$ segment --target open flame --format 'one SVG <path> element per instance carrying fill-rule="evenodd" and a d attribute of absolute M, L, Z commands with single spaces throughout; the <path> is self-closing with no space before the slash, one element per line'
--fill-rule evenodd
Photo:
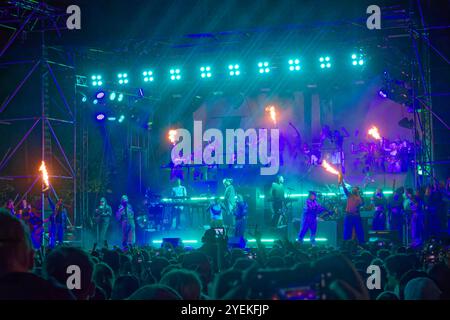
<path fill-rule="evenodd" d="M 41 165 L 39 169 L 40 172 L 42 172 L 42 179 L 44 183 L 45 187 L 44 191 L 46 191 L 50 187 L 49 183 L 49 179 L 48 172 L 46 166 L 45 161 L 42 161 Z"/>
<path fill-rule="evenodd" d="M 173 145 L 175 145 L 176 139 L 176 135 L 177 131 L 172 129 L 170 130 L 169 130 L 168 134 L 168 138 Z"/>
<path fill-rule="evenodd" d="M 322 166 L 326 171 L 331 173 L 335 175 L 340 175 L 340 172 L 332 166 L 325 160 L 322 161 Z"/>
<path fill-rule="evenodd" d="M 271 105 L 265 108 L 265 111 L 268 112 L 273 123 L 276 124 L 277 122 L 277 114 L 275 106 Z"/>
<path fill-rule="evenodd" d="M 372 136 L 373 138 L 377 140 L 381 140 L 382 139 L 378 129 L 376 126 L 372 126 L 368 131 L 368 135 Z"/>

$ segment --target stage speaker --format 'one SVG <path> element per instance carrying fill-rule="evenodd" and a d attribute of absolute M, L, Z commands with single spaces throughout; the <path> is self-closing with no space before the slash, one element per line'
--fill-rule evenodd
<path fill-rule="evenodd" d="M 246 247 L 246 240 L 242 237 L 230 237 L 228 241 L 228 247 L 231 248 L 240 248 L 242 249 Z"/>
<path fill-rule="evenodd" d="M 175 248 L 181 245 L 182 243 L 182 242 L 181 238 L 163 238 L 162 246 L 164 246 L 165 243 L 169 243 Z"/>

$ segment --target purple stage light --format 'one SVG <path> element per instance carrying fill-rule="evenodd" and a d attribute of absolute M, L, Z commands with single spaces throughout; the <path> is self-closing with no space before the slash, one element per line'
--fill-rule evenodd
<path fill-rule="evenodd" d="M 99 121 L 103 121 L 105 118 L 105 114 L 101 113 L 99 113 L 98 115 L 97 113 L 96 119 Z"/>
<path fill-rule="evenodd" d="M 104 98 L 105 94 L 105 92 L 103 91 L 101 91 L 97 93 L 96 96 L 97 99 L 101 99 Z"/>

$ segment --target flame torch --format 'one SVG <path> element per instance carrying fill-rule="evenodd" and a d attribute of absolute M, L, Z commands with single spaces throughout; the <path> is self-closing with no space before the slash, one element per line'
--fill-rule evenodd
<path fill-rule="evenodd" d="M 326 171 L 339 176 L 340 174 L 340 172 L 332 166 L 325 160 L 322 161 L 322 166 Z"/>
<path fill-rule="evenodd" d="M 382 139 L 378 129 L 376 126 L 372 126 L 368 131 L 368 135 L 372 136 L 373 138 L 377 140 L 381 140 Z"/>
<path fill-rule="evenodd" d="M 265 108 L 265 111 L 268 112 L 273 123 L 276 125 L 277 121 L 277 114 L 275 106 L 271 105 Z"/>
<path fill-rule="evenodd" d="M 168 134 L 168 138 L 173 145 L 175 145 L 176 139 L 176 135 L 177 131 L 172 129 L 170 130 L 169 130 Z"/>
<path fill-rule="evenodd" d="M 40 172 L 42 172 L 42 179 L 45 186 L 44 190 L 42 191 L 44 192 L 48 190 L 50 186 L 49 182 L 49 178 L 48 173 L 46 166 L 45 161 L 42 161 L 41 165 L 39 169 Z"/>

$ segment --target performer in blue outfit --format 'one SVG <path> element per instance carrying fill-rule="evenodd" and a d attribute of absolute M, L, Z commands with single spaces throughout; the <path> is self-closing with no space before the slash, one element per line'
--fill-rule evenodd
<path fill-rule="evenodd" d="M 387 205 L 387 201 L 384 195 L 382 190 L 378 188 L 375 192 L 374 195 L 371 200 L 372 204 L 374 207 L 375 211 L 374 216 L 372 222 L 372 230 L 385 230 L 386 228 L 386 215 L 385 213 Z"/>
<path fill-rule="evenodd" d="M 298 241 L 302 243 L 305 235 L 308 230 L 310 230 L 310 241 L 312 245 L 315 245 L 315 239 L 317 228 L 317 216 L 322 212 L 327 210 L 318 203 L 316 199 L 317 195 L 314 191 L 309 191 L 309 197 L 306 201 L 304 209 L 303 220 L 302 227 L 298 237 Z"/>

